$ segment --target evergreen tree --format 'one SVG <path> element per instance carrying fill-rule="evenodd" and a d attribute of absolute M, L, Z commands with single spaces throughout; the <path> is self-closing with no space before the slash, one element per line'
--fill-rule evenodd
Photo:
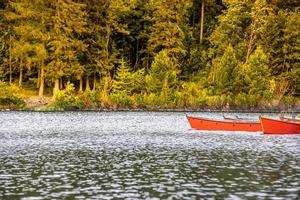
<path fill-rule="evenodd" d="M 299 21 L 300 16 L 300 12 L 298 11 L 299 12 L 290 13 L 287 18 L 287 22 L 286 27 L 284 30 L 284 42 L 283 49 L 284 57 L 283 76 L 285 76 L 289 81 L 291 85 L 291 93 L 296 93 L 299 97 L 300 95 L 300 49 L 299 51 L 300 43 L 300 19 Z"/>
<path fill-rule="evenodd" d="M 114 78 L 112 88 L 112 93 L 130 96 L 131 95 L 136 94 L 140 94 L 145 88 L 145 83 L 144 79 L 145 79 L 144 75 L 145 73 L 144 69 L 139 70 L 135 72 L 132 72 L 132 71 L 126 62 L 122 59 L 119 67 Z"/>
<path fill-rule="evenodd" d="M 270 75 L 271 75 L 269 67 L 269 59 L 260 46 L 250 55 L 248 62 L 243 66 L 244 74 L 245 86 L 244 86 L 250 95 L 257 95 L 260 97 L 265 97 L 269 98 L 270 92 Z"/>
<path fill-rule="evenodd" d="M 34 12 L 33 5 L 27 0 L 17 0 L 15 1 L 10 1 L 8 5 L 8 12 L 5 13 L 5 17 L 6 21 L 10 24 L 9 31 L 10 29 L 9 51 L 10 69 L 12 64 L 11 61 L 12 59 L 19 72 L 19 86 L 21 87 L 23 82 L 23 78 L 24 70 L 31 68 L 33 56 L 29 56 L 33 54 L 34 44 L 34 40 L 33 36 L 38 32 L 32 24 L 34 18 L 36 13 Z"/>
<path fill-rule="evenodd" d="M 250 15 L 251 23 L 247 29 L 246 34 L 246 38 L 247 42 L 246 43 L 247 49 L 246 56 L 246 60 L 248 59 L 250 55 L 256 47 L 260 40 L 268 30 L 267 29 L 268 20 L 270 15 L 272 16 L 273 15 L 273 11 L 272 7 L 268 4 L 266 0 L 256 0 L 252 6 L 251 9 Z"/>
<path fill-rule="evenodd" d="M 289 89 L 290 94 L 294 92 L 299 94 L 299 63 L 299 54 L 297 48 L 299 45 L 300 37 L 300 33 L 298 29 L 300 25 L 298 21 L 299 16 L 299 12 L 294 12 L 278 10 L 280 11 L 277 14 L 271 15 L 268 19 L 264 36 L 261 42 L 263 44 L 265 51 L 269 52 L 270 58 L 270 67 L 272 75 L 275 77 L 275 81 L 279 84 L 283 81 L 284 85 L 286 80 L 288 81 Z"/>
<path fill-rule="evenodd" d="M 124 51 L 125 46 L 121 46 L 121 48 L 118 48 L 118 44 L 120 40 L 124 40 L 124 35 L 127 36 L 130 34 L 127 24 L 124 21 L 122 17 L 126 15 L 128 13 L 133 9 L 135 8 L 137 1 L 138 0 L 129 0 L 131 1 L 123 0 L 109 0 L 109 6 L 107 9 L 106 30 L 106 49 L 107 55 L 111 55 L 111 62 L 117 63 L 118 62 L 118 58 L 124 57 L 125 56 Z"/>
<path fill-rule="evenodd" d="M 107 29 L 106 25 L 108 18 L 108 14 L 109 0 L 83 0 L 87 4 L 86 9 L 87 15 L 88 13 L 87 20 L 88 31 L 84 37 L 84 42 L 88 47 L 86 52 L 82 56 L 80 60 L 81 64 L 86 66 L 84 71 L 87 82 L 92 74 L 94 80 L 93 81 L 93 89 L 96 90 L 97 81 L 97 77 L 108 76 L 110 71 L 113 67 L 112 60 L 113 56 L 108 49 L 109 41 L 111 41 L 107 39 L 108 32 L 107 34 Z"/>
<path fill-rule="evenodd" d="M 82 76 L 84 71 L 83 67 L 79 62 L 78 58 L 80 54 L 86 51 L 86 46 L 83 41 L 78 38 L 87 31 L 87 22 L 86 13 L 84 10 L 86 5 L 81 3 L 77 3 L 71 0 L 53 0 L 50 4 L 51 11 L 50 24 L 50 39 L 48 45 L 50 52 L 50 61 L 47 67 L 51 76 L 54 81 L 55 79 L 54 93 L 59 90 L 60 84 L 60 78 L 64 76 L 70 76 L 74 75 L 79 80 Z"/>
<path fill-rule="evenodd" d="M 131 91 L 133 84 L 132 73 L 131 73 L 129 68 L 122 58 L 121 64 L 116 73 L 116 75 L 114 79 L 112 88 L 112 92 L 118 94 L 127 95 L 127 96 L 131 95 Z"/>
<path fill-rule="evenodd" d="M 212 32 L 215 28 L 217 23 L 217 16 L 221 14 L 223 9 L 223 5 L 221 1 L 209 0 L 193 0 L 193 6 L 189 10 L 189 16 L 188 21 L 185 22 L 183 27 L 185 34 L 185 45 L 187 50 L 187 54 L 182 60 L 182 65 L 181 67 L 184 79 L 187 79 L 191 77 L 195 77 L 202 80 L 202 82 L 206 82 L 206 78 L 209 74 L 211 63 L 212 49 L 210 44 L 208 40 Z M 200 38 L 202 38 L 203 42 L 200 42 Z M 194 75 L 198 72 L 198 76 Z M 202 31 L 202 37 L 200 36 Z M 203 9 L 203 4 L 204 6 L 204 12 Z M 204 13 L 204 15 L 201 14 Z"/>
<path fill-rule="evenodd" d="M 146 80 L 148 92 L 155 93 L 160 93 L 164 87 L 168 86 L 169 88 L 173 88 L 173 89 L 177 86 L 179 70 L 178 69 L 178 64 L 176 59 L 170 56 L 167 50 L 162 50 L 164 51 L 159 52 L 155 57 L 148 75 L 146 76 Z"/>
<path fill-rule="evenodd" d="M 187 9 L 190 5 L 190 3 L 182 0 L 175 0 L 171 1 L 159 1 L 155 3 L 155 9 L 153 18 L 154 22 L 153 29 L 149 39 L 149 51 L 154 55 L 162 50 L 166 49 L 171 56 L 179 58 L 185 55 L 186 51 L 183 41 L 185 37 L 184 33 L 181 28 L 182 20 L 186 13 Z"/>
<path fill-rule="evenodd" d="M 218 17 L 219 24 L 216 28 L 211 35 L 209 39 L 213 47 L 214 52 L 216 56 L 222 55 L 225 50 L 229 44 L 234 48 L 238 59 L 241 60 L 245 57 L 245 47 L 244 38 L 246 29 L 249 25 L 251 21 L 249 14 L 251 9 L 251 3 L 245 1 L 235 0 L 226 0 L 225 3 L 226 9 L 223 14 Z"/>
<path fill-rule="evenodd" d="M 149 2 L 149 0 L 143 0 L 141 1 L 137 1 L 133 8 L 123 14 L 120 18 L 120 22 L 125 25 L 125 32 L 117 32 L 114 36 L 116 43 L 117 47 L 121 50 L 120 53 L 122 56 L 126 56 L 130 61 L 130 66 L 135 70 L 142 68 L 142 67 L 149 68 L 149 52 L 147 48 L 147 44 L 149 39 L 149 37 L 153 23 L 151 17 L 152 19 L 153 7 Z"/>
<path fill-rule="evenodd" d="M 5 38 L 4 38 L 7 33 L 4 29 L 5 28 L 1 28 L 4 26 L 3 23 L 3 15 L 2 4 L 0 4 L 0 80 L 4 77 L 5 69 L 3 65 L 5 56 L 5 46 L 6 46 L 5 42 Z"/>
<path fill-rule="evenodd" d="M 10 75 L 12 72 L 11 66 L 13 60 L 15 65 L 18 65 L 19 73 L 19 86 L 22 86 L 23 76 L 23 70 L 29 70 L 36 69 L 33 71 L 38 71 L 39 76 L 37 81 L 39 88 L 40 86 L 39 92 L 40 96 L 43 96 L 44 86 L 44 64 L 47 57 L 46 53 L 45 44 L 47 37 L 46 26 L 45 22 L 47 18 L 46 4 L 42 1 L 37 1 L 33 2 L 26 0 L 20 0 L 18 1 L 10 1 L 8 5 L 8 10 L 5 16 L 6 20 L 9 24 L 10 35 L 8 40 L 9 46 L 8 50 L 9 52 L 9 57 Z M 40 12 L 41 10 L 46 12 Z"/>
<path fill-rule="evenodd" d="M 274 1 L 260 0 L 187 0 L 138 0 L 0 0 L 0 79 L 10 83 L 19 82 L 19 86 L 25 85 L 24 89 L 38 89 L 39 96 L 43 97 L 45 88 L 54 86 L 55 91 L 63 88 L 63 84 L 70 81 L 75 82 L 74 86 L 82 92 L 84 84 L 90 90 L 90 80 L 94 79 L 93 90 L 94 99 L 100 97 L 102 105 L 132 105 L 137 102 L 143 105 L 160 106 L 187 105 L 195 107 L 196 102 L 213 106 L 223 105 L 234 102 L 237 106 L 256 105 L 272 98 L 274 105 L 287 97 L 298 102 L 300 91 L 300 27 L 299 0 L 278 0 Z M 191 87 L 190 91 L 183 91 L 184 87 Z M 95 90 L 99 82 L 99 90 Z"/>
<path fill-rule="evenodd" d="M 216 88 L 221 92 L 219 93 L 233 92 L 235 89 L 232 87 L 233 81 L 235 78 L 235 71 L 238 70 L 238 61 L 236 57 L 235 52 L 232 46 L 230 44 L 225 50 L 224 54 L 220 57 L 214 60 L 213 66 L 212 69 L 212 81 L 216 84 Z"/>

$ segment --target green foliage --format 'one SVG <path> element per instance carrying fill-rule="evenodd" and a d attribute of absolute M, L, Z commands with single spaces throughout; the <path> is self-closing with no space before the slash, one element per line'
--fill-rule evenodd
<path fill-rule="evenodd" d="M 215 54 L 216 54 L 221 56 L 230 43 L 234 49 L 239 59 L 245 54 L 244 50 L 245 46 L 244 41 L 245 34 L 245 30 L 250 23 L 250 18 L 249 14 L 251 7 L 251 3 L 246 1 L 233 0 L 225 1 L 226 9 L 222 15 L 218 16 L 218 22 L 219 24 L 209 37 L 209 39 L 215 50 Z"/>
<path fill-rule="evenodd" d="M 50 35 L 48 44 L 50 52 L 50 61 L 47 67 L 50 74 L 53 79 L 59 78 L 65 75 L 70 76 L 80 77 L 83 73 L 83 67 L 79 61 L 78 55 L 86 51 L 86 46 L 83 41 L 78 38 L 86 32 L 87 32 L 87 14 L 84 9 L 85 9 L 86 5 L 82 3 L 77 3 L 73 1 L 56 0 L 51 2 L 51 7 L 49 21 L 51 25 L 50 27 Z M 69 23 L 65 23 L 66 20 Z"/>
<path fill-rule="evenodd" d="M 212 71 L 212 77 L 213 81 L 220 92 L 221 93 L 226 93 L 227 91 L 231 91 L 233 90 L 232 85 L 234 78 L 235 74 L 234 73 L 235 69 L 238 65 L 238 61 L 235 55 L 234 49 L 230 44 L 225 50 L 224 54 L 220 57 L 216 58 L 213 62 Z"/>
<path fill-rule="evenodd" d="M 100 103 L 99 100 L 99 92 L 95 90 L 88 90 L 84 91 L 85 92 L 79 94 L 78 96 L 79 100 L 78 102 L 82 101 L 84 109 L 85 108 L 90 109 L 94 109 L 98 107 Z"/>
<path fill-rule="evenodd" d="M 168 88 L 173 89 L 177 87 L 179 70 L 177 69 L 178 65 L 177 61 L 175 58 L 171 58 L 168 54 L 168 50 L 164 50 L 160 52 L 155 56 L 155 57 L 148 75 L 146 77 L 146 81 L 148 92 L 157 93 L 161 93 L 163 89 L 165 90 Z"/>
<path fill-rule="evenodd" d="M 176 106 L 179 107 L 195 108 L 204 107 L 206 104 L 207 99 L 208 95 L 206 90 L 198 83 L 194 82 L 183 82 L 181 85 L 181 86 L 180 90 L 176 91 L 175 95 L 176 95 L 175 99 L 176 103 Z"/>
<path fill-rule="evenodd" d="M 132 106 L 135 102 L 134 98 L 132 98 L 132 95 L 136 94 L 140 94 L 143 90 L 145 82 L 144 73 L 145 75 L 144 69 L 139 70 L 135 72 L 131 72 L 129 68 L 123 60 L 122 60 L 120 66 L 117 71 L 115 78 L 113 81 L 112 86 L 112 91 L 110 95 L 110 97 L 111 101 L 119 106 L 127 107 Z"/>
<path fill-rule="evenodd" d="M 7 84 L 1 81 L 0 82 L 0 109 L 21 109 L 25 108 L 25 103 L 23 99 L 22 99 L 19 94 L 18 96 L 19 90 L 18 88 L 14 86 L 10 86 Z"/>
<path fill-rule="evenodd" d="M 234 101 L 235 108 L 236 107 L 241 109 L 245 109 L 256 108 L 254 107 L 258 106 L 259 102 L 261 99 L 260 97 L 254 94 L 254 95 L 243 93 L 239 93 L 236 97 Z"/>
<path fill-rule="evenodd" d="M 206 105 L 210 108 L 215 109 L 224 109 L 226 107 L 227 101 L 226 95 L 216 95 L 212 96 L 208 96 L 206 101 Z"/>
<path fill-rule="evenodd" d="M 124 107 L 171 108 L 178 107 L 223 109 L 236 108 L 244 109 L 257 107 L 280 106 L 284 103 L 295 107 L 300 95 L 300 60 L 299 47 L 300 35 L 299 4 L 296 0 L 278 1 L 255 0 L 251 1 L 233 0 L 215 1 L 179 0 L 159 1 L 149 0 L 45 0 L 41 1 L 13 0 L 0 3 L 0 80 L 16 82 L 19 78 L 19 86 L 36 85 L 41 97 L 44 91 L 60 90 L 53 105 L 59 109 L 94 108 L 98 107 L 113 108 Z M 93 80 L 95 90 L 81 91 L 88 85 L 81 80 Z M 204 14 L 200 7 L 204 4 Z M 82 92 L 75 94 L 77 88 Z M 75 83 L 72 87 L 67 82 Z"/>
<path fill-rule="evenodd" d="M 284 76 L 288 78 L 292 86 L 291 88 L 292 92 L 293 92 L 297 93 L 299 97 L 300 95 L 300 49 L 299 51 L 300 43 L 300 28 L 299 30 L 300 24 L 299 20 L 300 16 L 300 12 L 298 11 L 299 12 L 289 13 L 287 17 L 287 21 L 286 26 L 284 30 L 284 43 L 283 47 L 284 59 L 284 72 L 285 70 Z"/>
<path fill-rule="evenodd" d="M 128 108 L 132 106 L 134 103 L 133 99 L 130 96 L 123 93 L 113 93 L 109 95 L 110 99 L 114 105 L 114 107 Z"/>
<path fill-rule="evenodd" d="M 117 48 L 120 48 L 120 54 L 124 57 L 131 61 L 131 66 L 136 70 L 145 67 L 148 63 L 150 58 L 148 57 L 149 51 L 147 48 L 147 44 L 152 31 L 152 27 L 154 22 L 152 18 L 154 9 L 154 6 L 152 5 L 150 0 L 140 0 L 138 1 L 131 1 L 133 2 L 130 7 L 130 10 L 125 10 L 121 13 L 116 13 L 117 16 L 119 16 L 118 22 L 118 26 L 122 27 L 121 32 L 119 28 L 115 27 L 115 33 L 113 37 L 115 41 Z"/>
<path fill-rule="evenodd" d="M 50 104 L 48 109 L 53 110 L 74 110 L 81 109 L 84 107 L 84 103 L 82 99 L 79 97 L 75 95 L 75 88 L 73 84 L 67 84 L 66 88 L 63 90 L 58 91 L 54 97 L 54 101 Z"/>
<path fill-rule="evenodd" d="M 284 10 L 280 10 L 275 16 L 275 14 L 269 17 L 267 24 L 266 32 L 264 35 L 265 37 L 262 42 L 265 47 L 265 51 L 269 53 L 270 57 L 271 74 L 281 79 L 287 80 L 290 85 L 289 92 L 292 93 L 296 93 L 299 97 L 300 89 L 299 83 L 300 71 L 299 50 L 298 48 L 300 39 L 299 22 L 299 12 L 291 12 Z"/>
<path fill-rule="evenodd" d="M 122 64 L 118 71 L 117 70 L 117 75 L 114 81 L 113 82 L 113 93 L 124 93 L 127 95 L 139 94 L 140 93 L 145 90 L 144 85 L 145 87 L 145 70 L 143 69 L 138 70 L 135 72 L 133 72 L 129 71 L 129 68 L 126 68 L 126 66 Z"/>
<path fill-rule="evenodd" d="M 4 77 L 5 71 L 5 67 L 3 65 L 5 53 L 5 44 L 4 35 L 1 31 L 0 29 L 0 80 Z M 0 21 L 0 25 L 1 27 L 1 23 Z"/>
<path fill-rule="evenodd" d="M 168 50 L 170 55 L 176 57 L 184 56 L 186 52 L 183 42 L 185 36 L 180 26 L 183 20 L 184 15 L 186 14 L 187 10 L 190 5 L 189 0 L 188 2 L 183 0 L 175 1 L 159 1 L 155 2 L 155 9 L 153 18 L 154 22 L 153 28 L 149 40 L 149 50 L 154 54 L 159 52 L 165 49 Z"/>
<path fill-rule="evenodd" d="M 248 62 L 244 65 L 245 84 L 247 84 L 245 86 L 249 92 L 250 95 L 258 95 L 262 97 L 268 98 L 270 94 L 269 92 L 270 90 L 269 85 L 270 87 L 270 78 L 269 61 L 267 56 L 259 46 L 255 51 L 249 58 Z"/>
<path fill-rule="evenodd" d="M 293 96 L 289 95 L 288 95 L 284 97 L 282 101 L 282 104 L 288 108 L 285 109 L 290 110 L 296 107 L 297 105 L 298 102 L 299 104 L 299 99 Z"/>
<path fill-rule="evenodd" d="M 132 90 L 134 86 L 133 77 L 131 72 L 130 71 L 130 70 L 124 61 L 122 59 L 121 64 L 116 73 L 115 79 L 114 79 L 112 87 L 112 93 L 119 93 L 125 95 L 131 95 Z"/>

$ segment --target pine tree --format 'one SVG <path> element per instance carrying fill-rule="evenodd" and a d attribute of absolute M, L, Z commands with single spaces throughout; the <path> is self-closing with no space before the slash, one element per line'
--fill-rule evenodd
<path fill-rule="evenodd" d="M 269 59 L 260 46 L 257 47 L 257 48 L 250 56 L 247 63 L 244 66 L 244 77 L 247 90 L 250 95 L 257 95 L 260 97 L 268 97 L 270 90 L 270 77 L 271 75 L 269 67 Z"/>
<path fill-rule="evenodd" d="M 149 68 L 149 53 L 147 47 L 147 45 L 151 31 L 152 25 L 153 23 L 151 18 L 153 14 L 153 7 L 149 2 L 149 0 L 140 0 L 142 1 L 137 1 L 133 8 L 121 15 L 119 20 L 123 25 L 125 31 L 115 33 L 113 38 L 115 41 L 118 49 L 120 49 L 120 54 L 127 57 L 130 62 L 130 66 L 135 70 L 139 69 L 143 67 Z"/>
<path fill-rule="evenodd" d="M 8 10 L 5 14 L 5 20 L 10 24 L 9 31 L 10 29 L 9 51 L 10 69 L 11 67 L 11 60 L 14 60 L 15 64 L 19 71 L 19 86 L 22 87 L 24 70 L 29 67 L 32 67 L 27 65 L 32 63 L 32 57 L 29 56 L 33 50 L 33 43 L 31 42 L 32 38 L 31 36 L 34 34 L 35 30 L 33 26 L 31 26 L 32 19 L 34 16 L 33 8 L 28 0 L 19 0 L 17 1 L 10 1 L 8 5 Z"/>
<path fill-rule="evenodd" d="M 3 17 L 3 13 L 1 5 L 0 6 L 0 80 L 4 77 L 5 71 L 5 69 L 3 65 L 5 56 L 5 48 L 6 44 L 5 39 L 5 35 L 7 35 L 7 31 L 5 31 L 3 27 L 4 27 L 3 20 L 4 22 Z"/>
<path fill-rule="evenodd" d="M 300 48 L 299 50 L 300 44 L 300 22 L 299 20 L 300 16 L 300 12 L 298 11 L 299 12 L 290 13 L 287 18 L 286 28 L 284 30 L 284 43 L 283 47 L 284 59 L 284 64 L 283 68 L 284 72 L 283 74 L 289 81 L 291 85 L 291 92 L 296 93 L 299 97 L 300 93 Z"/>
<path fill-rule="evenodd" d="M 298 29 L 299 25 L 298 19 L 300 15 L 296 12 L 285 11 L 279 10 L 278 14 L 269 16 L 267 23 L 266 28 L 263 39 L 260 41 L 263 45 L 265 50 L 269 53 L 270 57 L 270 66 L 271 72 L 274 77 L 276 84 L 285 83 L 287 82 L 289 86 L 289 92 L 299 94 L 299 67 L 300 69 L 299 54 L 297 48 L 299 45 L 300 37 L 300 33 Z"/>
<path fill-rule="evenodd" d="M 129 68 L 122 58 L 122 60 L 118 69 L 116 73 L 115 79 L 113 81 L 112 92 L 116 94 L 120 94 L 129 96 L 131 93 L 133 85 L 132 73 L 131 73 Z"/>
<path fill-rule="evenodd" d="M 246 29 L 250 24 L 251 20 L 249 15 L 251 8 L 251 3 L 245 1 L 235 0 L 229 0 L 225 1 L 226 9 L 223 14 L 218 17 L 219 24 L 213 32 L 209 38 L 214 50 L 214 54 L 217 56 L 221 56 L 229 44 L 235 49 L 236 55 L 239 60 L 244 59 L 245 53 L 245 47 L 244 38 Z"/>
<path fill-rule="evenodd" d="M 155 57 L 148 75 L 146 76 L 146 80 L 148 92 L 155 93 L 160 93 L 162 90 L 163 86 L 169 85 L 167 87 L 174 88 L 177 86 L 178 80 L 178 75 L 179 73 L 177 60 L 174 58 L 169 56 L 169 54 L 167 50 L 162 50 L 164 51 L 159 52 Z"/>
<path fill-rule="evenodd" d="M 80 63 L 85 66 L 84 70 L 84 74 L 86 77 L 86 81 L 87 81 L 86 85 L 88 85 L 88 81 L 91 75 L 93 78 L 93 90 L 95 90 L 97 85 L 97 77 L 107 76 L 112 68 L 113 68 L 110 55 L 106 48 L 107 42 L 106 26 L 107 16 L 107 9 L 109 5 L 108 0 L 82 0 L 87 5 L 85 9 L 87 16 L 87 27 L 88 31 L 84 34 L 83 41 L 88 46 L 87 50 L 80 58 Z"/>
<path fill-rule="evenodd" d="M 186 52 L 183 41 L 184 41 L 185 34 L 181 28 L 182 23 L 182 19 L 185 15 L 189 6 L 190 6 L 190 2 L 188 2 L 181 0 L 175 0 L 171 1 L 160 1 L 155 3 L 155 9 L 153 18 L 154 22 L 153 29 L 149 39 L 149 51 L 154 55 L 162 50 L 167 50 L 170 55 L 178 58 L 184 56 Z"/>
<path fill-rule="evenodd" d="M 246 61 L 247 61 L 251 53 L 255 50 L 256 46 L 259 42 L 259 41 L 268 30 L 267 31 L 267 27 L 269 16 L 273 16 L 273 11 L 272 7 L 268 4 L 266 0 L 256 0 L 252 6 L 251 9 L 250 15 L 251 23 L 247 29 L 246 34 L 246 44 L 247 48 L 246 57 Z"/>
<path fill-rule="evenodd" d="M 48 65 L 49 72 L 53 80 L 55 80 L 54 93 L 59 90 L 60 82 L 60 78 L 64 76 L 72 76 L 74 75 L 77 79 L 81 79 L 84 71 L 83 66 L 79 62 L 78 58 L 80 54 L 86 51 L 86 46 L 83 41 L 78 38 L 88 30 L 86 29 L 87 23 L 86 13 L 84 9 L 86 5 L 81 3 L 77 3 L 71 0 L 53 0 L 50 4 L 51 8 L 50 29 L 50 39 L 48 44 L 50 52 L 50 61 Z"/>
<path fill-rule="evenodd" d="M 41 72 L 38 73 L 40 76 L 37 81 L 40 88 L 39 91 L 40 96 L 43 96 L 44 86 L 44 65 L 47 55 L 45 46 L 47 35 L 45 22 L 47 18 L 46 5 L 43 1 L 37 1 L 33 2 L 26 0 L 19 0 L 17 1 L 10 1 L 8 5 L 7 11 L 5 14 L 6 21 L 9 25 L 10 34 L 8 42 L 9 44 L 8 50 L 9 52 L 9 57 L 10 75 L 11 73 L 11 66 L 13 60 L 15 65 L 18 65 L 19 73 L 19 86 L 22 86 L 23 76 L 23 71 L 27 69 L 31 70 L 34 69 Z"/>
<path fill-rule="evenodd" d="M 239 69 L 235 69 L 238 67 L 238 61 L 236 57 L 235 52 L 232 46 L 228 44 L 228 46 L 225 50 L 224 54 L 219 58 L 214 60 L 213 66 L 212 69 L 211 74 L 213 81 L 216 85 L 217 89 L 222 92 L 220 93 L 233 92 L 235 88 L 232 88 L 233 81 L 235 78 L 235 74 L 234 72 Z"/>

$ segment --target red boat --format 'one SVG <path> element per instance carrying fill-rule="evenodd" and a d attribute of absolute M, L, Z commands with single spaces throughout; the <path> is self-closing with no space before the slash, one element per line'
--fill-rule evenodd
<path fill-rule="evenodd" d="M 216 131 L 214 130 L 225 131 L 253 131 L 251 132 L 262 131 L 261 126 L 259 121 L 231 120 L 230 119 L 224 120 L 206 119 L 208 118 L 193 117 L 187 116 L 187 118 L 191 127 L 191 128 L 199 130 L 211 130 Z"/>
<path fill-rule="evenodd" d="M 300 121 L 281 120 L 272 119 L 263 117 L 260 117 L 261 127 L 262 125 L 262 130 L 264 133 L 265 134 L 300 134 Z"/>

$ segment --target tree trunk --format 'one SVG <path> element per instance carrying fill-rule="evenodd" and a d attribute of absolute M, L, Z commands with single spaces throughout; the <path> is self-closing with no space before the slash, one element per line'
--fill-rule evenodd
<path fill-rule="evenodd" d="M 22 87 L 23 73 L 23 60 L 21 56 L 20 63 L 20 67 L 19 82 L 19 87 Z"/>
<path fill-rule="evenodd" d="M 202 0 L 201 9 L 201 13 L 200 28 L 200 45 L 202 45 L 203 41 L 204 24 L 204 12 L 205 4 L 205 0 Z"/>
<path fill-rule="evenodd" d="M 41 75 L 41 69 L 38 69 L 38 76 L 36 86 L 36 88 L 39 88 L 40 87 Z"/>
<path fill-rule="evenodd" d="M 107 24 L 106 27 L 107 34 L 106 37 L 106 44 L 105 49 L 106 47 L 107 60 L 109 57 L 109 47 L 111 32 L 111 28 L 109 24 Z"/>
<path fill-rule="evenodd" d="M 57 78 L 56 77 L 53 91 L 53 96 L 55 96 L 60 89 L 59 90 L 60 84 L 60 80 L 61 79 Z"/>
<path fill-rule="evenodd" d="M 83 80 L 82 76 L 80 76 L 80 80 L 78 81 L 80 81 L 79 86 L 79 92 L 82 92 L 83 90 Z"/>
<path fill-rule="evenodd" d="M 12 84 L 12 63 L 11 48 L 11 42 L 12 44 L 11 38 L 11 34 L 9 40 L 10 40 L 9 45 L 9 83 Z"/>
<path fill-rule="evenodd" d="M 88 75 L 86 78 L 86 91 L 90 91 L 90 83 Z"/>
<path fill-rule="evenodd" d="M 61 76 L 60 81 L 60 83 L 59 88 L 62 89 L 63 89 L 63 80 Z"/>
<path fill-rule="evenodd" d="M 45 80 L 44 75 L 44 64 L 42 64 L 41 68 L 40 77 L 39 92 L 39 97 L 43 97 L 44 93 L 44 78 Z"/>
<path fill-rule="evenodd" d="M 136 49 L 136 56 L 135 61 L 134 70 L 136 70 L 138 64 L 139 58 L 139 40 L 137 40 Z"/>
<path fill-rule="evenodd" d="M 147 54 L 146 67 L 147 72 L 148 71 L 150 67 L 150 56 L 148 52 Z"/>
<path fill-rule="evenodd" d="M 97 84 L 96 80 L 97 81 L 96 77 L 96 73 L 94 72 L 93 86 L 93 91 L 97 90 L 96 89 L 96 82 Z"/>
<path fill-rule="evenodd" d="M 256 34 L 254 30 L 251 32 L 251 34 L 249 40 L 249 42 L 247 46 L 246 60 L 246 64 L 247 63 L 250 56 L 254 49 L 255 45 L 256 38 Z"/>
<path fill-rule="evenodd" d="M 23 71 L 22 66 L 20 66 L 20 70 L 19 79 L 19 87 L 22 87 Z"/>

